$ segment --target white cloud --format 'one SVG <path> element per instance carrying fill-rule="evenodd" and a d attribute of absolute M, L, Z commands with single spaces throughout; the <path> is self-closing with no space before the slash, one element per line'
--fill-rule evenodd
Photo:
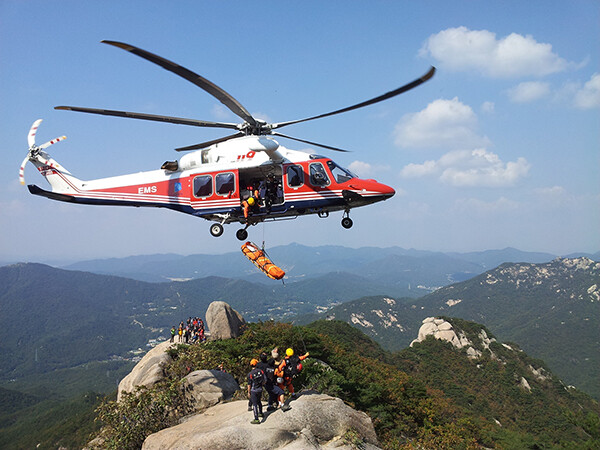
<path fill-rule="evenodd" d="M 419 178 L 425 176 L 436 174 L 439 170 L 438 166 L 436 161 L 430 160 L 421 164 L 417 164 L 411 163 L 404 167 L 401 172 L 401 175 L 406 178 Z"/>
<path fill-rule="evenodd" d="M 495 110 L 495 103 L 490 101 L 485 101 L 481 106 L 481 111 L 485 113 L 493 113 Z"/>
<path fill-rule="evenodd" d="M 538 188 L 534 190 L 534 194 L 536 194 L 538 202 L 538 206 L 540 205 L 548 207 L 555 208 L 559 206 L 564 206 L 574 201 L 573 197 L 567 194 L 567 192 L 565 188 L 561 186 L 551 186 L 553 187 Z"/>
<path fill-rule="evenodd" d="M 585 83 L 582 89 L 579 90 L 575 93 L 574 104 L 577 108 L 584 109 L 600 108 L 600 73 L 594 73 L 589 81 Z"/>
<path fill-rule="evenodd" d="M 430 148 L 441 147 L 460 148 L 481 146 L 489 143 L 487 137 L 478 135 L 476 130 L 478 123 L 477 118 L 471 107 L 462 103 L 456 97 L 451 100 L 441 99 L 436 100 L 429 104 L 425 109 L 418 112 L 404 115 L 395 127 L 395 143 L 400 147 Z"/>
<path fill-rule="evenodd" d="M 501 196 L 500 198 L 494 201 L 488 202 L 478 199 L 473 198 L 465 199 L 458 199 L 455 203 L 456 210 L 463 212 L 473 212 L 487 214 L 501 212 L 513 211 L 519 208 L 519 203 Z"/>
<path fill-rule="evenodd" d="M 565 70 L 570 64 L 552 51 L 552 45 L 545 43 L 539 43 L 530 35 L 525 36 L 514 33 L 498 40 L 495 33 L 485 30 L 470 30 L 463 26 L 457 28 L 450 28 L 430 36 L 420 50 L 421 56 L 430 56 L 436 59 L 445 67 L 451 70 L 460 71 L 476 70 L 488 76 L 502 78 L 507 78 L 527 76 L 543 76 Z"/>
<path fill-rule="evenodd" d="M 505 187 L 515 185 L 519 180 L 527 175 L 531 166 L 524 157 L 519 157 L 516 161 L 504 163 L 497 154 L 483 149 L 471 150 L 465 150 L 453 151 L 446 154 L 436 161 L 429 160 L 422 164 L 409 164 L 402 169 L 401 173 L 402 177 L 413 178 L 427 176 L 436 176 L 445 184 L 458 187 Z"/>
<path fill-rule="evenodd" d="M 565 195 L 566 191 L 564 187 L 560 186 L 552 186 L 554 187 L 540 188 L 535 189 L 535 193 L 539 195 L 539 196 L 548 197 L 561 197 Z"/>
<path fill-rule="evenodd" d="M 550 84 L 546 82 L 539 82 L 534 81 L 530 82 L 522 82 L 515 87 L 507 91 L 509 97 L 512 102 L 519 103 L 526 103 L 535 101 L 547 96 L 550 94 Z"/>
<path fill-rule="evenodd" d="M 389 170 L 389 166 L 379 165 L 375 165 L 361 161 L 356 160 L 351 163 L 347 168 L 362 178 L 373 177 L 377 173 Z"/>

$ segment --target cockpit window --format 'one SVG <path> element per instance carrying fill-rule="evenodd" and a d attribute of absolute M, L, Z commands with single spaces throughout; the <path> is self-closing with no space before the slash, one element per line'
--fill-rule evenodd
<path fill-rule="evenodd" d="M 324 167 L 319 161 L 315 163 L 310 163 L 309 167 L 309 171 L 310 183 L 314 186 L 326 186 L 330 184 L 329 176 L 328 177 Z"/>
<path fill-rule="evenodd" d="M 287 182 L 290 187 L 294 188 L 298 188 L 304 184 L 304 173 L 301 165 L 292 165 L 287 168 Z"/>
<path fill-rule="evenodd" d="M 337 183 L 343 183 L 357 177 L 350 171 L 341 167 L 334 162 L 330 160 L 327 163 L 327 164 L 333 176 Z"/>

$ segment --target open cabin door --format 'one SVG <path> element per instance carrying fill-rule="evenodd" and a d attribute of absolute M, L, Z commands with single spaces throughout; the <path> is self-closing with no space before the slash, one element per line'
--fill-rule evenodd
<path fill-rule="evenodd" d="M 265 167 L 256 167 L 239 170 L 239 189 L 241 201 L 247 199 L 253 190 L 258 190 L 262 201 L 261 212 L 268 214 L 275 213 L 279 210 L 283 210 L 282 206 L 285 202 L 283 186 L 283 174 L 281 165 L 270 165 Z"/>

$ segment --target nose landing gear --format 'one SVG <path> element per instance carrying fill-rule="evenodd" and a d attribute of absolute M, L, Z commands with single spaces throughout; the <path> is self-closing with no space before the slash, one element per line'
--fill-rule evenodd
<path fill-rule="evenodd" d="M 344 211 L 344 215 L 341 222 L 342 227 L 346 229 L 350 229 L 353 225 L 353 222 L 351 218 L 350 220 L 349 214 L 349 210 Z"/>

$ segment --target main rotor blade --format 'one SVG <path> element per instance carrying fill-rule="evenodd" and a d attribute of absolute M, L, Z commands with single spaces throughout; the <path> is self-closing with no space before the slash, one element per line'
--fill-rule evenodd
<path fill-rule="evenodd" d="M 123 111 L 81 107 L 69 106 L 56 106 L 54 110 L 65 110 L 88 113 L 103 115 L 129 118 L 146 120 L 186 125 L 202 127 L 226 128 L 235 129 L 239 128 L 237 124 L 229 123 L 213 122 L 191 119 L 175 117 Z"/>
<path fill-rule="evenodd" d="M 172 72 L 191 82 L 204 90 L 216 98 L 227 107 L 235 114 L 246 122 L 253 126 L 257 125 L 256 121 L 248 111 L 232 96 L 224 90 L 205 78 L 173 62 L 154 54 L 134 46 L 120 42 L 105 40 L 101 40 L 102 43 L 108 44 L 125 50 L 160 66 L 167 70 Z"/>
<path fill-rule="evenodd" d="M 421 77 L 397 89 L 369 100 L 345 108 L 311 117 L 292 121 L 271 124 L 271 129 L 279 128 L 293 124 L 299 123 L 330 116 L 346 112 L 374 104 L 393 97 L 408 91 L 416 87 L 432 78 L 436 69 L 432 66 L 428 72 Z"/>
<path fill-rule="evenodd" d="M 176 148 L 175 151 L 183 151 L 196 150 L 203 149 L 215 144 L 239 137 L 245 136 L 244 133 L 239 132 L 232 135 L 201 143 L 185 147 Z"/>
<path fill-rule="evenodd" d="M 350 152 L 347 150 L 342 149 L 335 147 L 330 146 L 323 144 L 321 144 L 314 142 L 293 137 L 276 132 L 272 132 L 271 134 L 277 136 L 297 141 L 316 146 L 330 150 L 342 152 Z"/>

